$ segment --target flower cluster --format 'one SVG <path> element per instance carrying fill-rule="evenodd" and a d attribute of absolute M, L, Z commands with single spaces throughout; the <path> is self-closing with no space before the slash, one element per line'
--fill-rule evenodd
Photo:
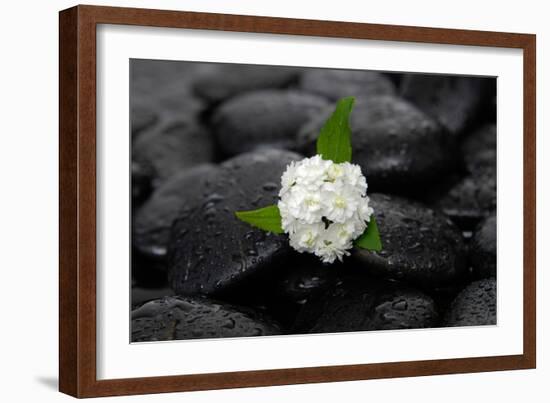
<path fill-rule="evenodd" d="M 373 210 L 369 205 L 369 199 L 366 195 L 367 184 L 359 166 L 346 162 L 337 164 L 329 160 L 322 159 L 319 155 L 289 164 L 281 179 L 282 188 L 279 194 L 280 198 L 278 205 L 282 220 L 282 228 L 289 236 L 291 246 L 299 252 L 312 252 L 326 263 L 333 263 L 337 258 L 341 261 L 344 255 L 348 255 L 354 240 L 364 232 Z"/>

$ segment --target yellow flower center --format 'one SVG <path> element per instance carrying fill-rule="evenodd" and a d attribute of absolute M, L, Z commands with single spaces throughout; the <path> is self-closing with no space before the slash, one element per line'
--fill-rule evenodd
<path fill-rule="evenodd" d="M 310 207 L 318 205 L 319 203 L 318 201 L 312 198 L 309 198 L 304 201 L 304 202 L 306 206 Z"/>
<path fill-rule="evenodd" d="M 334 205 L 336 208 L 343 209 L 347 206 L 346 200 L 340 196 L 337 196 L 334 201 Z"/>

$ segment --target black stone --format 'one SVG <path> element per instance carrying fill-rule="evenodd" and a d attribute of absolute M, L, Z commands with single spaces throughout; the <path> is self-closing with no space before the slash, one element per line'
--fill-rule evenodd
<path fill-rule="evenodd" d="M 154 125 L 158 120 L 158 116 L 152 107 L 143 105 L 132 105 L 131 112 L 131 130 L 132 136 L 136 136 L 142 132 L 146 129 Z"/>
<path fill-rule="evenodd" d="M 148 59 L 132 59 L 130 62 L 130 80 L 132 96 L 149 99 L 170 88 L 190 88 L 190 83 L 196 79 L 196 74 L 203 69 L 203 63 L 192 63 L 177 61 L 158 60 Z"/>
<path fill-rule="evenodd" d="M 140 207 L 134 217 L 132 239 L 133 245 L 138 253 L 161 263 L 166 257 L 172 223 L 178 217 L 178 213 L 183 210 L 187 212 L 197 208 L 207 200 L 210 195 L 211 184 L 217 180 L 220 169 L 214 165 L 204 164 L 180 172 L 171 177 L 155 191 L 150 199 Z"/>
<path fill-rule="evenodd" d="M 357 248 L 353 251 L 354 258 L 363 264 L 365 269 L 374 276 L 410 282 L 428 290 L 438 286 L 450 284 L 466 273 L 466 253 L 461 232 L 449 219 L 439 212 L 421 204 L 405 199 L 378 194 L 370 195 L 382 242 L 382 250 L 378 252 Z"/>
<path fill-rule="evenodd" d="M 235 215 L 236 211 L 251 210 L 273 204 L 277 199 L 280 177 L 289 161 L 302 159 L 299 155 L 291 152 L 279 150 L 264 150 L 241 155 L 223 165 L 223 173 L 213 185 L 210 194 L 201 207 L 190 213 L 183 212 L 173 224 L 169 252 L 169 279 L 173 289 L 180 295 L 203 294 L 222 294 L 267 275 L 286 259 L 290 250 L 286 236 L 267 233 L 238 220 Z"/>
<path fill-rule="evenodd" d="M 163 288 L 168 287 L 168 283 L 165 262 L 156 258 L 152 258 L 141 253 L 132 246 L 131 261 L 131 273 L 135 287 L 152 288 Z"/>
<path fill-rule="evenodd" d="M 205 110 L 205 106 L 203 102 L 193 96 L 188 88 L 168 87 L 161 93 L 157 97 L 155 102 L 156 108 L 160 116 L 160 121 L 166 126 L 173 126 L 177 124 L 190 124 L 197 123 L 200 119 L 200 114 Z"/>
<path fill-rule="evenodd" d="M 434 301 L 430 297 L 419 291 L 395 282 L 388 282 L 357 275 L 350 275 L 342 278 L 335 283 L 331 289 L 306 303 L 299 314 L 295 326 L 295 332 L 319 333 L 376 330 L 404 329 L 433 327 L 437 325 L 438 316 Z"/>
<path fill-rule="evenodd" d="M 290 151 L 275 149 L 263 149 L 252 152 L 241 154 L 224 162 L 221 166 L 233 180 L 237 186 L 239 191 L 243 197 L 249 197 L 248 201 L 244 198 L 243 203 L 252 203 L 252 205 L 259 207 L 277 202 L 280 188 L 281 176 L 289 163 L 303 158 L 300 154 Z"/>
<path fill-rule="evenodd" d="M 429 115 L 437 119 L 453 134 L 460 134 L 478 120 L 484 113 L 491 94 L 493 78 L 488 78 L 442 75 L 409 74 L 404 76 L 401 86 L 401 93 L 404 98 L 412 102 Z"/>
<path fill-rule="evenodd" d="M 496 232 L 497 229 L 496 216 L 492 215 L 480 223 L 472 240 L 471 249 L 471 261 L 475 276 L 479 278 L 496 277 L 496 266 L 497 264 L 496 257 L 497 237 Z"/>
<path fill-rule="evenodd" d="M 471 326 L 492 325 L 496 324 L 496 308 L 497 303 L 496 298 L 496 279 L 485 279 L 474 282 L 465 288 L 455 299 L 445 317 L 445 326 Z"/>
<path fill-rule="evenodd" d="M 466 167 L 470 173 L 474 173 L 485 167 L 496 168 L 497 145 L 496 126 L 495 124 L 487 124 L 474 131 L 466 137 L 462 145 L 463 156 Z"/>
<path fill-rule="evenodd" d="M 212 117 L 211 122 L 219 148 L 226 155 L 234 155 L 263 147 L 294 148 L 296 134 L 301 126 L 327 106 L 328 102 L 324 98 L 303 92 L 275 90 L 264 90 L 246 93 L 230 99 L 219 106 L 215 111 Z"/>
<path fill-rule="evenodd" d="M 252 65 L 213 64 L 211 65 L 205 65 L 204 72 L 198 76 L 193 86 L 196 94 L 210 102 L 216 103 L 244 92 L 261 89 L 278 88 L 284 87 L 292 81 L 297 75 L 297 70 L 292 68 L 284 67 Z"/>
<path fill-rule="evenodd" d="M 200 71 L 205 68 L 203 63 L 195 63 L 154 60 L 134 60 L 130 62 L 131 84 L 131 94 L 130 98 L 132 109 L 132 123 L 148 122 L 147 129 L 151 128 L 151 123 L 164 127 L 180 123 L 187 123 L 194 122 L 205 107 L 204 102 L 193 94 L 192 85 Z M 155 115 L 155 122 L 151 121 L 150 115 Z M 136 128 L 142 127 L 137 123 Z"/>
<path fill-rule="evenodd" d="M 301 307 L 309 300 L 314 298 L 325 290 L 332 284 L 343 264 L 338 262 L 330 265 L 322 263 L 319 258 L 307 253 L 301 254 L 295 251 L 290 251 L 284 261 L 274 266 L 272 270 L 265 270 L 258 274 L 253 282 L 247 281 L 243 282 L 240 287 L 236 287 L 227 292 L 222 293 L 222 299 L 226 302 L 242 306 L 248 306 L 256 310 L 264 312 L 279 322 L 287 329 L 292 326 Z"/>
<path fill-rule="evenodd" d="M 167 287 L 157 288 L 149 288 L 137 286 L 133 286 L 131 292 L 132 298 L 132 310 L 142 305 L 146 302 L 157 299 L 163 298 L 174 294 L 173 290 Z"/>
<path fill-rule="evenodd" d="M 319 258 L 310 254 L 299 254 L 291 263 L 287 264 L 277 276 L 272 285 L 275 294 L 279 302 L 284 301 L 298 305 L 303 305 L 309 300 L 325 290 L 332 284 L 336 277 L 338 263 L 330 265 L 322 263 Z"/>
<path fill-rule="evenodd" d="M 494 212 L 496 208 L 496 167 L 479 167 L 476 172 L 463 178 L 457 183 L 451 187 L 449 191 L 437 202 L 436 206 L 455 221 L 463 230 L 473 230 L 478 222 L 484 217 L 488 216 Z"/>
<path fill-rule="evenodd" d="M 131 190 L 132 198 L 132 206 L 134 209 L 147 199 L 151 193 L 152 189 L 152 181 L 155 176 L 154 170 L 150 163 L 144 161 L 134 160 L 131 164 L 131 172 L 132 186 Z"/>
<path fill-rule="evenodd" d="M 156 175 L 152 186 L 157 187 L 173 175 L 187 168 L 203 163 L 211 162 L 214 157 L 214 145 L 211 135 L 205 128 L 193 123 L 181 122 L 161 129 L 145 133 L 138 137 L 134 143 L 132 156 L 133 160 L 145 161 L 153 167 Z"/>
<path fill-rule="evenodd" d="M 299 84 L 299 88 L 306 91 L 322 95 L 334 101 L 344 97 L 352 96 L 357 97 L 366 97 L 380 95 L 394 95 L 396 91 L 395 87 L 390 78 L 380 73 L 367 71 L 353 70 L 313 69 L 309 70 L 305 70 L 300 77 Z"/>
<path fill-rule="evenodd" d="M 257 289 L 258 293 L 258 305 L 262 306 L 269 315 L 275 318 L 287 328 L 293 324 L 299 311 L 303 305 L 323 292 L 334 282 L 339 264 L 328 265 L 324 264 L 316 257 L 310 254 L 302 254 L 292 251 L 289 259 L 268 277 L 264 277 L 263 281 L 258 283 Z"/>
<path fill-rule="evenodd" d="M 452 141 L 442 126 L 409 103 L 396 97 L 388 96 L 358 98 L 349 120 L 352 131 L 353 162 L 359 164 L 367 178 L 371 191 L 380 191 L 392 193 L 407 193 L 422 187 L 430 187 L 434 181 L 440 178 L 453 168 Z M 320 130 L 329 116 L 334 111 L 332 107 L 302 127 L 298 136 L 299 149 L 310 155 L 315 154 L 315 146 Z"/>
<path fill-rule="evenodd" d="M 201 298 L 166 297 L 161 299 L 148 302 L 132 311 L 132 342 L 160 341 L 211 338 L 261 336 L 280 334 L 280 328 L 274 321 L 250 310 L 227 305 Z"/>

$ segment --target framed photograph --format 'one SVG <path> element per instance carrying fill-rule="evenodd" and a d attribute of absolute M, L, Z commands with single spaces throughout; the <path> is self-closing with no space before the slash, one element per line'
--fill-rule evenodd
<path fill-rule="evenodd" d="M 77 6 L 60 12 L 60 391 L 78 397 L 122 395 L 535 368 L 535 35 L 92 6 Z"/>

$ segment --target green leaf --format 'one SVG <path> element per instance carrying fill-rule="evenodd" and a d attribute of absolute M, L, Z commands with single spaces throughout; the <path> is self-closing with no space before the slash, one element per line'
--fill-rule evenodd
<path fill-rule="evenodd" d="M 235 215 L 241 220 L 251 225 L 260 229 L 278 234 L 284 233 L 283 232 L 280 212 L 277 205 L 273 205 L 255 210 L 235 212 Z"/>
<path fill-rule="evenodd" d="M 331 160 L 335 163 L 350 162 L 352 157 L 351 136 L 351 130 L 349 126 L 349 116 L 353 107 L 355 97 L 341 98 L 337 103 L 336 108 L 321 130 L 317 142 L 317 154 L 321 155 L 324 160 Z"/>
<path fill-rule="evenodd" d="M 355 246 L 365 249 L 373 251 L 379 251 L 382 249 L 382 245 L 378 228 L 377 223 L 374 216 L 371 216 L 370 220 L 366 229 L 364 233 L 360 237 L 355 240 Z"/>

